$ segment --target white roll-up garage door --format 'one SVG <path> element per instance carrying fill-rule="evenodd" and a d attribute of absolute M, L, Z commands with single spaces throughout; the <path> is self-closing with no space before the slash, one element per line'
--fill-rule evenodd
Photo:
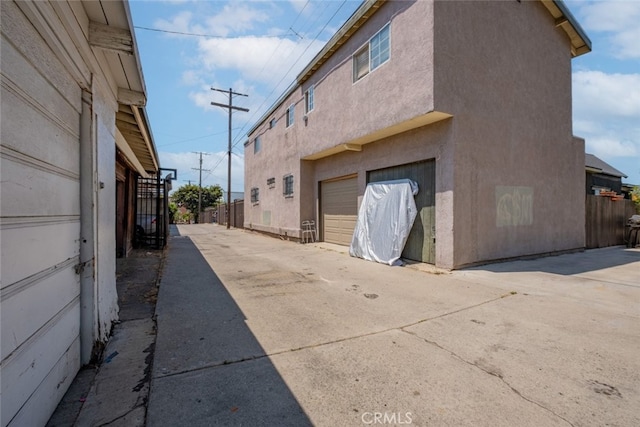
<path fill-rule="evenodd" d="M 325 242 L 343 245 L 350 245 L 357 218 L 357 176 L 344 179 L 321 182 L 321 209 L 323 224 L 323 239 Z"/>

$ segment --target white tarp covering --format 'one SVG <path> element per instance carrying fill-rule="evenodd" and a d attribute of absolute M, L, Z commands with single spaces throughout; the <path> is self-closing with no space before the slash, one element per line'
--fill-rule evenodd
<path fill-rule="evenodd" d="M 417 214 L 414 196 L 419 192 L 417 183 L 408 179 L 377 182 L 368 184 L 361 204 L 349 252 L 352 256 L 390 265 L 397 265 L 402 264 L 399 260 Z"/>

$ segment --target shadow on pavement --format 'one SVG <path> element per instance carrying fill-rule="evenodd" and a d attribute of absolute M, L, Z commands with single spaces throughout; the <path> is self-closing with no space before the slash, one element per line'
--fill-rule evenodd
<path fill-rule="evenodd" d="M 169 227 L 169 235 L 170 239 L 172 237 L 180 236 L 181 234 L 176 224 L 170 224 Z"/>
<path fill-rule="evenodd" d="M 171 238 L 162 277 L 156 311 L 158 331 L 147 419 L 148 426 L 171 425 L 255 425 L 302 426 L 311 424 L 304 411 L 246 324 L 244 315 L 224 286 L 190 239 L 184 235 Z"/>
<path fill-rule="evenodd" d="M 504 272 L 543 272 L 561 275 L 573 275 L 605 269 L 624 265 L 636 262 L 640 262 L 640 250 L 636 249 L 630 249 L 620 246 L 615 247 L 587 250 L 583 252 L 551 256 L 492 264 L 470 268 L 467 270 L 481 270 L 499 273 Z"/>

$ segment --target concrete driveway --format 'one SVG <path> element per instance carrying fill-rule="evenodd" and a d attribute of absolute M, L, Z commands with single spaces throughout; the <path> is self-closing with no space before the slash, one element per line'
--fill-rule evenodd
<path fill-rule="evenodd" d="M 147 420 L 148 425 L 300 425 L 337 426 L 387 425 L 552 426 L 640 426 L 640 250 L 613 248 L 533 260 L 504 263 L 450 273 L 440 272 L 422 266 L 390 267 L 349 257 L 341 247 L 321 244 L 303 245 L 215 225 L 184 225 L 171 240 L 157 306 L 158 331 Z"/>

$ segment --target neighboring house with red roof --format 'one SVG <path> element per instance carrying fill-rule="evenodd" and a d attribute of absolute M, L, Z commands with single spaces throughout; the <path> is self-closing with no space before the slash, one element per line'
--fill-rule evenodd
<path fill-rule="evenodd" d="M 601 191 L 614 191 L 619 194 L 623 192 L 623 186 L 622 179 L 628 176 L 607 163 L 601 159 L 592 154 L 585 154 L 586 178 L 586 194 L 590 194 L 599 195 Z"/>

